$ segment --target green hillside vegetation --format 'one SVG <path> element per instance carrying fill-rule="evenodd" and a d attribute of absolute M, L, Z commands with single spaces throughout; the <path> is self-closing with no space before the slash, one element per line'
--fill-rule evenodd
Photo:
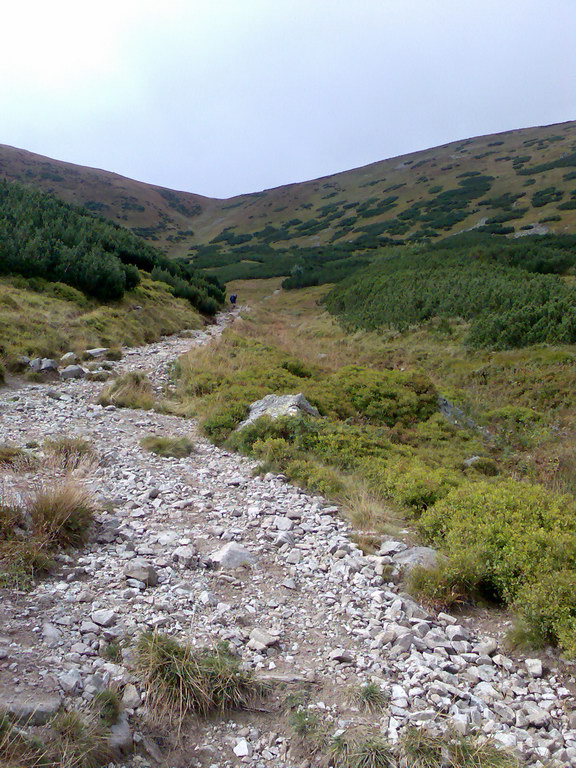
<path fill-rule="evenodd" d="M 224 293 L 216 280 L 205 276 L 183 261 L 169 259 L 126 229 L 95 216 L 82 209 L 64 203 L 51 196 L 14 183 L 0 182 L 0 274 L 20 276 L 67 284 L 100 301 L 120 300 L 126 291 L 136 288 L 141 279 L 140 269 L 151 272 L 152 279 L 168 284 L 174 296 L 185 298 L 197 309 L 206 314 L 215 314 L 223 300 Z"/>
<path fill-rule="evenodd" d="M 472 346 L 502 349 L 542 343 L 569 344 L 576 342 L 576 287 L 561 276 L 574 274 L 576 263 L 576 236 L 538 236 L 528 240 L 495 243 L 478 235 L 469 234 L 445 241 L 437 246 L 417 249 L 396 249 L 342 282 L 326 297 L 326 306 L 352 328 L 374 329 L 388 327 L 402 331 L 427 322 L 436 317 L 448 319 L 461 318 L 470 322 L 466 343 Z"/>
<path fill-rule="evenodd" d="M 174 257 L 193 258 L 197 266 L 225 280 L 291 275 L 311 249 L 339 246 L 342 258 L 367 258 L 373 250 L 391 244 L 430 242 L 473 228 L 505 238 L 548 231 L 559 235 L 576 231 L 576 122 L 569 122 L 472 138 L 378 162 L 326 177 L 220 200 L 143 184 L 106 172 L 68 164 L 0 145 L 0 177 L 46 191 L 124 226 Z"/>

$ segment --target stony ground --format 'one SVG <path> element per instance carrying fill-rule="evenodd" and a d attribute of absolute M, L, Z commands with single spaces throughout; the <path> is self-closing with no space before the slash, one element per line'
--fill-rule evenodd
<path fill-rule="evenodd" d="M 298 766 L 310 764 L 287 726 L 281 703 L 289 693 L 307 699 L 331 733 L 368 722 L 393 741 L 407 723 L 444 728 L 450 723 L 463 733 L 479 728 L 504 745 L 521 749 L 531 765 L 543 765 L 552 757 L 562 766 L 576 766 L 576 708 L 573 679 L 537 659 L 524 661 L 510 658 L 492 637 L 480 636 L 454 616 L 431 614 L 377 574 L 405 544 L 386 540 L 379 557 L 365 555 L 348 539 L 349 530 L 333 505 L 291 486 L 278 476 L 255 477 L 253 462 L 217 448 L 198 436 L 193 422 L 158 413 L 104 408 L 95 403 L 102 385 L 84 380 L 49 385 L 17 384 L 0 394 L 0 442 L 24 443 L 59 436 L 82 436 L 94 445 L 99 461 L 85 471 L 83 481 L 93 492 L 102 506 L 93 543 L 77 556 L 61 556 L 58 573 L 28 593 L 2 591 L 0 607 L 0 702 L 14 710 L 45 718 L 64 700 L 67 706 L 80 706 L 106 685 L 118 685 L 124 692 L 125 717 L 117 728 L 118 741 L 136 744 L 138 756 L 126 762 L 190 766 Z M 176 753 L 167 754 L 167 743 L 147 728 L 144 695 L 130 669 L 130 639 L 153 627 L 202 647 L 226 639 L 257 672 L 274 679 L 274 693 L 255 710 L 228 718 L 192 723 Z M 116 370 L 148 370 L 160 387 L 168 381 L 170 362 L 192 346 L 209 342 L 231 318 L 224 315 L 216 326 L 125 353 Z M 163 459 L 141 449 L 139 439 L 147 435 L 191 435 L 197 447 L 188 459 Z M 390 701 L 380 713 L 366 715 L 355 702 L 350 692 L 366 681 L 380 682 Z M 253 563 L 241 568 L 210 568 L 211 556 L 230 542 L 248 550 Z M 31 489 L 39 478 L 5 472 L 1 483 L 6 499 Z M 113 641 L 126 643 L 121 661 L 111 662 L 100 654 Z"/>

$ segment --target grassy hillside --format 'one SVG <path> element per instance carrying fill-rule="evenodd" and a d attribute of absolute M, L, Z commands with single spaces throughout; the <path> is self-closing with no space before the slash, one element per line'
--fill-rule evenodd
<path fill-rule="evenodd" d="M 382 534 L 408 527 L 412 540 L 434 544 L 444 555 L 437 569 L 416 572 L 407 587 L 434 607 L 456 609 L 474 604 L 509 606 L 519 620 L 509 642 L 529 646 L 559 645 L 569 656 L 576 656 L 576 614 L 574 610 L 576 423 L 574 417 L 575 355 L 573 345 L 537 346 L 511 350 L 472 349 L 464 343 L 470 326 L 461 319 L 443 322 L 435 318 L 408 330 L 348 331 L 321 307 L 327 287 L 279 292 L 278 280 L 231 284 L 230 288 L 248 297 L 253 309 L 209 349 L 194 349 L 180 361 L 179 411 L 200 417 L 205 434 L 260 461 L 262 471 L 282 471 L 294 482 L 337 499 L 357 532 L 357 542 L 369 552 L 378 548 Z M 252 401 L 268 393 L 302 393 L 317 406 L 323 418 L 262 419 L 243 431 L 234 431 Z"/>
<path fill-rule="evenodd" d="M 68 351 L 80 352 L 86 349 L 102 346 L 112 347 L 149 343 L 157 340 L 161 335 L 203 326 L 203 318 L 185 299 L 174 298 L 166 284 L 144 278 L 138 286 L 125 294 L 121 300 L 104 304 L 89 298 L 79 291 L 63 283 L 52 283 L 37 279 L 27 280 L 21 277 L 7 277 L 0 280 L 0 359 L 10 368 L 18 355 L 57 357 Z"/>
<path fill-rule="evenodd" d="M 550 126 L 523 129 L 465 140 L 379 162 L 323 178 L 222 200 L 211 199 L 135 182 L 110 173 L 63 163 L 9 147 L 0 146 L 0 176 L 36 186 L 119 222 L 178 256 L 194 256 L 201 268 L 213 269 L 224 279 L 289 274 L 297 261 L 293 248 L 314 248 L 329 245 L 329 250 L 315 254 L 321 261 L 339 245 L 341 258 L 392 242 L 439 238 L 475 227 L 504 236 L 516 236 L 538 232 L 570 233 L 576 231 L 576 121 Z"/>

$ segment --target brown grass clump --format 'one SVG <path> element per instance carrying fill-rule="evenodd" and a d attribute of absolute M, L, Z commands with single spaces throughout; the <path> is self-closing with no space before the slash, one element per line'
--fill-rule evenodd
<path fill-rule="evenodd" d="M 141 446 L 147 450 L 155 454 L 165 458 L 184 458 L 190 455 L 194 449 L 194 443 L 185 437 L 177 437 L 157 436 L 151 435 L 144 438 L 140 441 Z"/>
<path fill-rule="evenodd" d="M 36 577 L 50 571 L 54 565 L 53 553 L 62 548 L 81 547 L 86 543 L 95 510 L 93 501 L 88 491 L 74 481 L 69 480 L 53 488 L 41 490 L 22 505 L 0 505 L 0 586 L 26 589 L 30 587 Z"/>
<path fill-rule="evenodd" d="M 73 481 L 68 481 L 54 488 L 41 490 L 30 504 L 29 509 L 33 530 L 36 536 L 47 541 L 51 548 L 64 547 L 80 547 L 86 543 L 89 533 L 90 526 L 93 520 L 95 509 L 91 496 L 87 490 Z"/>
<path fill-rule="evenodd" d="M 47 453 L 52 456 L 63 469 L 68 471 L 78 469 L 81 463 L 87 460 L 95 458 L 95 451 L 88 441 L 81 438 L 63 437 L 57 439 L 44 441 L 44 447 Z"/>
<path fill-rule="evenodd" d="M 212 649 L 195 649 L 177 642 L 174 638 L 156 632 L 149 632 L 142 635 L 137 646 L 137 670 L 147 689 L 147 703 L 155 716 L 168 723 L 178 722 L 180 726 L 184 718 L 190 713 L 205 716 L 210 713 L 244 708 L 259 694 L 263 694 L 263 687 L 254 677 L 252 673 L 241 668 L 240 659 L 231 654 L 226 646 L 220 645 Z"/>
<path fill-rule="evenodd" d="M 152 384 L 145 374 L 138 372 L 130 372 L 120 377 L 105 387 L 100 395 L 98 402 L 103 406 L 112 405 L 122 408 L 128 408 L 150 410 L 154 408 L 155 404 L 155 397 Z"/>

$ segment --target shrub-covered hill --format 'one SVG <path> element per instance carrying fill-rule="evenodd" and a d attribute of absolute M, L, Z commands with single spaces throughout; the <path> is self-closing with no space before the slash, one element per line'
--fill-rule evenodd
<path fill-rule="evenodd" d="M 506 237 L 540 232 L 569 233 L 576 232 L 576 121 L 549 126 L 529 128 L 472 138 L 378 162 L 330 176 L 221 200 L 208 198 L 136 182 L 111 173 L 61 162 L 0 144 L 0 177 L 36 187 L 105 216 L 164 248 L 171 256 L 195 256 L 198 266 L 226 280 L 291 274 L 302 254 L 293 254 L 293 249 L 340 247 L 340 258 L 394 242 L 432 240 L 475 227 Z"/>
<path fill-rule="evenodd" d="M 225 296 L 217 280 L 200 273 L 185 261 L 170 259 L 129 231 L 100 217 L 96 217 L 84 209 L 67 204 L 50 195 L 17 184 L 4 181 L 0 183 L 0 274 L 20 276 L 67 284 L 100 301 L 120 300 L 126 291 L 135 288 L 141 280 L 141 270 L 151 273 L 152 279 L 166 283 L 174 296 L 188 299 L 195 308 L 206 314 L 215 314 Z"/>
<path fill-rule="evenodd" d="M 326 298 L 326 306 L 349 326 L 371 330 L 386 327 L 402 330 L 419 325 L 435 317 L 462 318 L 471 322 L 467 342 L 476 347 L 510 348 L 540 343 L 563 344 L 576 343 L 576 288 L 572 281 L 576 263 L 576 237 L 537 237 L 529 241 L 494 243 L 469 235 L 448 240 L 436 247 L 413 249 L 398 249 L 348 278 L 334 288 Z"/>

